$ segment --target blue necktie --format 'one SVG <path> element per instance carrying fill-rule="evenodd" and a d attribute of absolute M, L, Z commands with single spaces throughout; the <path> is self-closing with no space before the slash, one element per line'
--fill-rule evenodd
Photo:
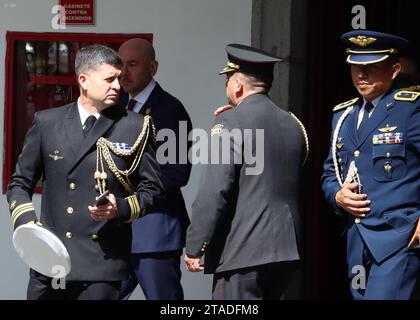
<path fill-rule="evenodd" d="M 371 102 L 367 102 L 364 107 L 365 108 L 362 120 L 359 126 L 358 130 L 359 136 L 362 131 L 364 126 L 365 126 L 367 121 L 368 121 L 370 112 L 371 112 L 374 107 L 374 106 Z"/>

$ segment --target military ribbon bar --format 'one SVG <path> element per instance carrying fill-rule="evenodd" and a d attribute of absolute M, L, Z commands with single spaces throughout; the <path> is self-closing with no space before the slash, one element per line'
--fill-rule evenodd
<path fill-rule="evenodd" d="M 393 133 L 388 133 L 378 134 L 374 135 L 372 140 L 374 145 L 389 144 L 402 144 L 403 142 L 403 133 L 399 132 L 394 132 L 396 133 L 391 132 Z"/>

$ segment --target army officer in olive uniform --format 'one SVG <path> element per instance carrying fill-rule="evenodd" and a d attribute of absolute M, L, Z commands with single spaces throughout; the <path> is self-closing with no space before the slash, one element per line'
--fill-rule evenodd
<path fill-rule="evenodd" d="M 38 220 L 32 202 L 33 189 L 38 180 L 42 178 L 42 201 L 40 219 L 42 226 L 54 232 L 65 245 L 70 255 L 72 266 L 66 281 L 66 289 L 53 290 L 50 279 L 31 269 L 28 290 L 28 299 L 118 299 L 121 280 L 128 278 L 127 259 L 130 252 L 131 234 L 129 222 L 144 215 L 161 193 L 160 171 L 155 156 L 153 129 L 150 118 L 113 106 L 117 101 L 120 88 L 118 80 L 123 62 L 114 50 L 100 45 L 92 45 L 78 50 L 75 64 L 80 93 L 79 101 L 60 107 L 36 113 L 32 126 L 28 132 L 15 171 L 9 183 L 7 195 L 14 229 L 25 223 L 32 223 Z M 93 206 L 95 197 L 106 190 L 110 191 L 107 205 Z"/>
<path fill-rule="evenodd" d="M 211 131 L 211 148 L 220 143 L 224 152 L 228 151 L 229 161 L 223 161 L 225 154 L 220 153 L 218 148 L 211 150 L 211 157 L 214 164 L 204 165 L 202 179 L 192 209 L 191 224 L 187 232 L 187 240 L 185 262 L 190 271 L 203 271 L 214 274 L 213 289 L 213 299 L 219 300 L 230 299 L 282 299 L 301 260 L 301 219 L 298 208 L 299 194 L 298 190 L 302 165 L 306 156 L 307 137 L 302 124 L 294 116 L 275 105 L 267 94 L 272 85 L 274 64 L 280 59 L 259 49 L 237 44 L 227 45 L 227 50 L 229 61 L 228 65 L 221 73 L 227 76 L 226 90 L 229 105 L 216 111 L 215 123 Z M 256 158 L 255 164 L 248 161 L 250 154 Z M 200 258 L 204 255 L 204 269 L 200 264 Z M 234 130 L 241 135 L 231 139 Z M 262 141 L 257 135 L 262 133 Z M 245 135 L 252 132 L 252 137 Z"/>

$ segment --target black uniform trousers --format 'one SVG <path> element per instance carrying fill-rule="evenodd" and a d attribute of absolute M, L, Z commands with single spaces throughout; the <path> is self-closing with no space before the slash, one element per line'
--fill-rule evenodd
<path fill-rule="evenodd" d="M 54 279 L 43 275 L 31 269 L 27 293 L 27 299 L 30 300 L 118 300 L 121 285 L 121 281 L 103 281 L 99 282 L 77 281 L 67 281 L 64 286 L 62 286 L 59 279 Z"/>

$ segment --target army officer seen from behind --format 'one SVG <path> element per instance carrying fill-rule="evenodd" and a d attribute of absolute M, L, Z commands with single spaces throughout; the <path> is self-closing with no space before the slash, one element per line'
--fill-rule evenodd
<path fill-rule="evenodd" d="M 302 164 L 306 156 L 307 137 L 303 126 L 296 117 L 275 105 L 268 95 L 272 83 L 274 66 L 280 59 L 264 51 L 239 44 L 231 44 L 226 47 L 229 60 L 228 65 L 221 73 L 227 75 L 226 92 L 230 105 L 216 111 L 216 117 L 211 133 L 211 146 L 221 144 L 223 150 L 229 152 L 229 161 L 205 165 L 197 195 L 192 207 L 191 224 L 187 232 L 187 238 L 185 262 L 188 270 L 214 274 L 213 287 L 213 300 L 236 299 L 281 299 L 286 296 L 293 277 L 300 266 L 301 254 L 301 218 L 299 214 L 299 187 Z M 249 167 L 246 159 L 251 153 L 259 162 L 258 169 Z M 211 160 L 224 158 L 217 148 L 211 151 Z M 242 133 L 244 138 L 231 136 L 234 131 Z M 263 132 L 263 141 L 258 141 L 257 132 Z M 245 132 L 252 132 L 253 137 L 245 136 Z M 204 254 L 204 268 L 200 263 Z"/>
<path fill-rule="evenodd" d="M 77 101 L 64 106 L 36 113 L 32 126 L 27 134 L 22 151 L 9 184 L 7 195 L 14 228 L 26 223 L 34 223 L 37 219 L 32 200 L 33 190 L 38 180 L 42 178 L 42 201 L 40 219 L 42 226 L 54 232 L 67 248 L 72 264 L 71 271 L 66 278 L 66 289 L 52 289 L 51 279 L 31 269 L 27 295 L 28 299 L 118 299 L 121 282 L 128 277 L 127 261 L 130 251 L 131 230 L 129 222 L 146 214 L 162 191 L 159 167 L 156 161 L 154 141 L 151 118 L 114 106 L 119 96 L 120 87 L 118 79 L 121 72 L 122 62 L 116 51 L 101 45 L 91 45 L 77 51 L 75 66 L 80 95 Z M 110 191 L 107 205 L 93 206 L 95 197 L 106 190 Z"/>
<path fill-rule="evenodd" d="M 420 212 L 420 93 L 401 90 L 396 87 L 395 80 L 401 69 L 398 57 L 401 50 L 407 44 L 407 40 L 394 35 L 365 30 L 358 30 L 343 34 L 342 41 L 346 44 L 352 80 L 359 97 L 335 106 L 332 128 L 331 148 L 324 166 L 322 185 L 326 198 L 335 211 L 347 221 L 347 257 L 350 288 L 353 298 L 366 300 L 375 299 L 410 299 L 420 270 L 420 252 L 416 245 L 420 237 L 420 227 L 418 223 Z"/>

